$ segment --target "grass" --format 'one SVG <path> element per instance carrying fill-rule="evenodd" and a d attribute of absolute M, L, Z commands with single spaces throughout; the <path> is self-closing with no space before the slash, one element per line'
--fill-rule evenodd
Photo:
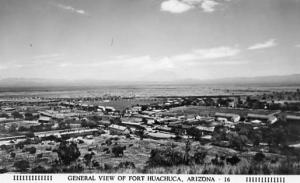
<path fill-rule="evenodd" d="M 266 160 L 262 163 L 256 163 L 252 161 L 253 154 L 239 152 L 231 149 L 207 145 L 202 145 L 198 142 L 193 142 L 191 145 L 191 155 L 198 151 L 206 151 L 207 155 L 204 160 L 204 164 L 181 165 L 169 167 L 145 167 L 146 163 L 149 159 L 151 150 L 157 148 L 163 148 L 169 146 L 173 147 L 174 150 L 184 152 L 185 147 L 185 143 L 167 140 L 156 140 L 148 139 L 140 140 L 135 138 L 131 139 L 127 139 L 124 137 L 119 137 L 119 140 L 112 140 L 113 144 L 117 142 L 120 145 L 127 147 L 123 157 L 116 157 L 111 153 L 107 154 L 103 151 L 106 147 L 110 148 L 113 146 L 102 145 L 107 139 L 113 137 L 109 135 L 101 135 L 92 140 L 82 139 L 86 142 L 82 144 L 78 144 L 81 154 L 78 163 L 83 164 L 83 156 L 87 153 L 89 153 L 88 149 L 92 147 L 95 154 L 93 159 L 99 162 L 101 168 L 94 167 L 90 169 L 84 165 L 83 173 L 127 173 L 172 174 L 283 174 L 300 174 L 300 161 L 291 161 L 287 162 L 284 157 L 282 157 L 270 154 L 266 154 Z M 31 168 L 41 165 L 45 167 L 49 166 L 53 160 L 57 158 L 57 154 L 50 151 L 46 151 L 46 147 L 56 148 L 59 143 L 49 144 L 46 141 L 41 144 L 35 144 L 24 146 L 27 147 L 33 146 L 37 148 L 36 154 L 30 154 L 19 149 L 15 150 L 16 156 L 15 158 L 11 158 L 8 152 L 1 150 L 0 153 L 0 162 L 1 168 L 5 167 L 10 171 L 14 171 L 13 163 L 18 160 L 25 159 L 29 161 Z M 241 158 L 241 161 L 235 166 L 226 163 L 222 166 L 212 164 L 211 161 L 216 155 L 226 155 L 227 158 L 236 154 Z M 135 168 L 116 168 L 121 162 L 125 162 L 127 161 L 135 163 Z M 43 152 L 43 159 L 37 159 L 35 155 Z M 278 160 L 272 163 L 271 159 L 276 156 Z M 110 167 L 105 169 L 104 166 Z"/>

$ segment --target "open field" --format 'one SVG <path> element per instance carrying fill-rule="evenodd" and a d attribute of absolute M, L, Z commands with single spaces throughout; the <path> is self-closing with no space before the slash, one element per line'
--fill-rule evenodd
<path fill-rule="evenodd" d="M 176 113 L 180 115 L 191 114 L 197 114 L 201 116 L 214 116 L 216 112 L 229 113 L 239 114 L 241 116 L 247 116 L 248 113 L 263 114 L 271 114 L 276 112 L 278 111 L 274 111 L 259 109 L 251 109 L 227 108 L 222 107 L 206 106 L 181 106 L 183 107 L 179 107 L 171 108 L 169 112 L 174 113 Z"/>
<path fill-rule="evenodd" d="M 142 105 L 149 104 L 159 102 L 163 99 L 155 98 L 131 98 L 129 99 L 125 99 L 111 100 L 107 102 L 90 102 L 90 104 L 102 106 L 109 106 L 113 107 L 117 110 L 121 110 L 120 111 L 130 107 L 139 104 L 137 105 Z"/>

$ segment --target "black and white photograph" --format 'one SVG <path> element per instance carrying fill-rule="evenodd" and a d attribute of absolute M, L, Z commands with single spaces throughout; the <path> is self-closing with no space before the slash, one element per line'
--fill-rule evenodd
<path fill-rule="evenodd" d="M 300 0 L 0 0 L 0 174 L 72 174 L 68 179 L 85 180 L 94 179 L 88 176 L 76 178 L 75 174 L 192 175 L 278 175 L 300 175 Z M 165 177 L 149 176 L 148 181 L 186 182 L 175 176 Z M 188 177 L 187 182 L 204 182 L 196 177 Z M 211 178 L 204 178 L 208 182 L 216 182 Z M 133 182 L 142 180 L 134 177 Z M 230 182 L 229 176 L 224 182 Z"/>

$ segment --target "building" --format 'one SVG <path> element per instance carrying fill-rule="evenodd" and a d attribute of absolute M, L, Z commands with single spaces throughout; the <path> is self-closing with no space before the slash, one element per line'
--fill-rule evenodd
<path fill-rule="evenodd" d="M 272 124 L 276 122 L 277 122 L 278 119 L 275 116 L 262 114 L 255 114 L 249 113 L 247 116 L 248 121 L 259 120 L 263 122 L 267 122 Z"/>
<path fill-rule="evenodd" d="M 121 126 L 125 126 L 126 127 L 139 129 L 143 128 L 143 129 L 146 127 L 141 126 L 141 123 L 129 122 L 124 122 L 120 123 Z"/>
<path fill-rule="evenodd" d="M 39 123 L 47 123 L 51 122 L 52 119 L 49 117 L 44 116 L 40 116 L 40 118 L 38 120 Z"/>
<path fill-rule="evenodd" d="M 154 140 L 165 139 L 169 139 L 174 138 L 177 136 L 175 135 L 170 133 L 166 133 L 158 132 L 154 133 L 150 132 L 150 133 L 145 134 L 147 138 L 156 139 Z"/>
<path fill-rule="evenodd" d="M 226 118 L 228 121 L 237 122 L 240 120 L 240 115 L 231 113 L 223 113 L 217 112 L 216 114 L 215 112 L 215 117 L 218 118 Z"/>
<path fill-rule="evenodd" d="M 213 133 L 214 132 L 214 128 L 216 127 L 212 127 L 200 126 L 195 127 L 200 130 L 202 133 L 202 135 L 209 135 Z"/>
<path fill-rule="evenodd" d="M 1 109 L 6 112 L 11 112 L 17 110 L 15 108 L 9 107 L 5 107 Z"/>
<path fill-rule="evenodd" d="M 54 136 L 60 138 L 66 136 L 73 137 L 89 135 L 93 135 L 101 133 L 98 129 L 91 129 L 79 128 L 77 129 L 59 130 L 46 131 L 40 132 L 35 132 L 34 135 L 42 139 L 50 136 Z"/>
<path fill-rule="evenodd" d="M 117 110 L 115 108 L 110 106 L 106 106 L 105 109 L 107 112 L 113 112 Z"/>
<path fill-rule="evenodd" d="M 125 135 L 130 133 L 129 129 L 126 127 L 113 124 L 108 127 L 108 128 L 110 132 L 111 135 Z"/>

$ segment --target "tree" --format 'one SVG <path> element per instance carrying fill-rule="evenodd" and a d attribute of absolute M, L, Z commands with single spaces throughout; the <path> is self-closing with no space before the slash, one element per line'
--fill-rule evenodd
<path fill-rule="evenodd" d="M 147 160 L 147 165 L 151 167 L 158 166 L 172 166 L 176 165 L 185 164 L 186 162 L 184 156 L 184 155 L 182 152 L 174 150 L 174 149 L 170 147 L 166 149 L 155 149 L 151 150 L 150 156 L 148 162 Z"/>
<path fill-rule="evenodd" d="M 6 113 L 0 113 L 0 118 L 9 118 L 9 115 Z"/>
<path fill-rule="evenodd" d="M 112 152 L 116 158 L 117 157 L 123 156 L 124 152 L 123 152 L 126 148 L 126 146 L 123 146 L 123 147 L 119 145 L 115 146 L 112 148 Z"/>
<path fill-rule="evenodd" d="M 184 160 L 186 164 L 188 164 L 190 160 L 189 153 L 191 149 L 191 142 L 188 140 L 190 139 L 188 139 L 185 144 L 185 149 Z"/>
<path fill-rule="evenodd" d="M 232 132 L 228 134 L 229 143 L 231 147 L 236 149 L 239 150 L 243 150 L 243 149 L 246 144 L 248 140 L 248 139 L 245 135 L 241 135 L 241 136 L 234 132 Z"/>
<path fill-rule="evenodd" d="M 265 155 L 261 152 L 258 152 L 258 154 L 257 152 L 253 158 L 253 160 L 257 162 L 261 162 L 265 159 Z"/>
<path fill-rule="evenodd" d="M 128 169 L 135 168 L 135 164 L 133 162 L 129 161 L 124 161 L 126 162 L 121 162 L 118 166 L 118 168 L 124 168 Z"/>
<path fill-rule="evenodd" d="M 18 131 L 22 132 L 25 131 L 29 131 L 29 128 L 23 127 L 25 126 L 20 126 L 18 129 Z"/>
<path fill-rule="evenodd" d="M 26 150 L 31 154 L 35 154 L 36 152 L 36 148 L 35 147 L 31 147 L 27 149 Z"/>
<path fill-rule="evenodd" d="M 90 152 L 92 153 L 85 154 L 84 157 L 85 162 L 86 166 L 90 167 L 92 161 L 91 161 L 94 155 L 94 152 Z"/>
<path fill-rule="evenodd" d="M 116 118 L 109 119 L 111 120 L 109 121 L 113 124 L 120 124 L 122 122 L 120 118 L 118 117 Z"/>
<path fill-rule="evenodd" d="M 215 127 L 214 130 L 212 137 L 213 137 L 214 141 L 220 141 L 227 140 L 226 133 L 226 128 L 224 126 L 220 125 L 219 125 Z"/>
<path fill-rule="evenodd" d="M 30 165 L 28 161 L 26 160 L 18 160 L 20 161 L 16 161 L 14 164 L 14 166 L 18 171 L 23 172 L 27 171 L 28 168 L 30 168 Z"/>
<path fill-rule="evenodd" d="M 17 126 L 19 126 L 15 123 L 12 123 L 14 124 L 10 124 L 12 125 L 10 126 L 8 131 L 11 133 L 13 133 L 17 131 Z"/>
<path fill-rule="evenodd" d="M 35 119 L 32 113 L 28 112 L 27 111 L 24 115 L 26 120 L 34 120 Z"/>
<path fill-rule="evenodd" d="M 58 155 L 60 162 L 62 162 L 66 165 L 68 165 L 72 162 L 76 160 L 81 154 L 78 148 L 76 143 L 74 142 L 72 142 L 62 141 L 59 146 L 57 150 L 56 151 Z"/>
<path fill-rule="evenodd" d="M 70 123 L 63 121 L 59 121 L 58 123 L 59 129 L 69 129 L 70 127 Z"/>
<path fill-rule="evenodd" d="M 11 115 L 12 115 L 14 119 L 22 119 L 23 117 L 23 115 L 16 111 L 12 112 Z"/>
<path fill-rule="evenodd" d="M 226 158 L 226 162 L 232 165 L 235 165 L 240 162 L 240 158 L 235 155 L 229 158 Z"/>
<path fill-rule="evenodd" d="M 15 158 L 16 154 L 15 152 L 11 152 L 10 155 L 11 158 Z"/>
<path fill-rule="evenodd" d="M 90 120 L 95 121 L 101 121 L 102 119 L 102 117 L 97 115 L 93 115 L 89 117 Z"/>
<path fill-rule="evenodd" d="M 208 153 L 204 151 L 202 152 L 197 152 L 193 155 L 195 156 L 193 157 L 196 164 L 203 164 L 204 162 L 204 160 L 207 154 Z"/>
<path fill-rule="evenodd" d="M 142 128 L 140 129 L 135 132 L 137 136 L 141 137 L 140 138 L 140 140 L 143 140 L 145 134 L 144 131 L 145 131 L 144 128 Z"/>
<path fill-rule="evenodd" d="M 44 167 L 40 165 L 38 165 L 38 166 L 31 169 L 31 173 L 48 173 L 47 169 Z"/>
<path fill-rule="evenodd" d="M 192 127 L 192 128 L 187 129 L 187 135 L 190 136 L 196 140 L 199 140 L 201 138 L 201 134 L 202 134 L 201 130 L 197 129 L 196 127 Z"/>
<path fill-rule="evenodd" d="M 92 121 L 82 121 L 81 124 L 82 127 L 95 128 L 98 126 L 96 122 Z"/>
<path fill-rule="evenodd" d="M 142 122 L 143 124 L 147 124 L 147 119 L 146 118 L 142 118 Z"/>

